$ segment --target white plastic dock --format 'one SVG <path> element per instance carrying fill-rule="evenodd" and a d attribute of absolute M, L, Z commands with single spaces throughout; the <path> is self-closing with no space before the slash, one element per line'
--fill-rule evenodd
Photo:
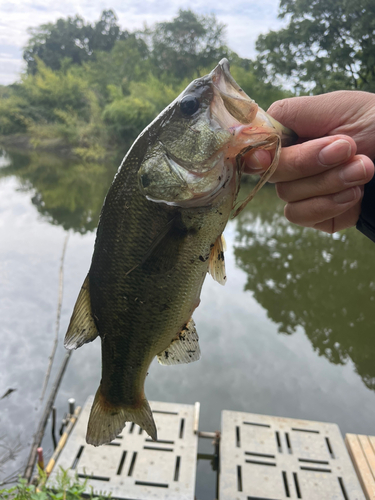
<path fill-rule="evenodd" d="M 88 418 L 93 399 L 92 395 L 87 401 L 62 453 L 57 461 L 48 483 L 52 483 L 60 466 L 69 471 L 72 478 L 77 473 L 80 478 L 88 478 L 88 493 L 91 485 L 96 493 L 111 494 L 111 498 L 126 500 L 164 499 L 169 500 L 194 500 L 198 435 L 194 432 L 199 419 L 199 405 L 187 405 L 156 402 L 150 402 L 158 432 L 158 442 L 153 442 L 145 432 L 135 424 L 127 423 L 121 435 L 111 443 L 97 448 L 86 444 L 85 439 Z"/>
<path fill-rule="evenodd" d="M 241 412 L 223 411 L 219 455 L 218 500 L 375 500 L 373 483 L 369 474 L 375 470 L 375 442 L 368 438 L 359 455 L 355 446 L 359 438 L 348 443 L 366 494 L 364 494 L 337 424 L 276 417 Z M 158 441 L 154 442 L 137 425 L 128 423 L 120 436 L 110 444 L 96 448 L 85 443 L 86 428 L 93 397 L 89 397 L 52 472 L 49 483 L 53 483 L 60 466 L 69 472 L 72 477 L 76 474 L 88 480 L 87 493 L 92 491 L 121 500 L 195 500 L 195 494 L 198 442 L 198 436 L 214 439 L 219 435 L 211 432 L 198 432 L 199 414 L 199 403 L 192 405 L 156 402 L 150 402 L 158 431 Z M 364 470 L 360 463 L 371 460 L 371 464 Z"/>
<path fill-rule="evenodd" d="M 292 499 L 315 500 L 366 500 L 346 448 L 338 426 L 334 424 L 267 416 L 249 413 L 222 411 L 222 433 L 220 451 L 220 465 L 219 500 L 277 500 Z"/>

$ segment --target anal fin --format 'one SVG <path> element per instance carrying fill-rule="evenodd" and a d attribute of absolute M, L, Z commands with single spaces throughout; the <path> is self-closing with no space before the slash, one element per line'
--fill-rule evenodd
<path fill-rule="evenodd" d="M 87 276 L 82 286 L 75 305 L 64 341 L 64 346 L 68 349 L 75 349 L 86 343 L 93 341 L 98 336 L 98 332 L 94 320 L 92 316 L 89 286 L 89 276 Z"/>
<path fill-rule="evenodd" d="M 217 239 L 214 245 L 211 249 L 209 260 L 209 272 L 215 281 L 216 280 L 220 284 L 225 286 L 226 278 L 224 251 L 226 250 L 226 246 L 224 236 L 221 234 Z"/>
<path fill-rule="evenodd" d="M 180 333 L 177 338 L 173 340 L 168 348 L 164 351 L 158 354 L 158 360 L 161 365 L 170 365 L 188 363 L 199 360 L 200 358 L 200 349 L 198 336 L 193 319 L 191 318 L 190 320 Z"/>

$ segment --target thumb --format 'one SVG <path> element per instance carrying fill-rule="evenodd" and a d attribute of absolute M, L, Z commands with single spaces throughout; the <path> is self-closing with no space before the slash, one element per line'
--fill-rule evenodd
<path fill-rule="evenodd" d="M 321 137 L 327 135 L 339 124 L 338 121 L 342 115 L 338 112 L 338 108 L 346 105 L 345 101 L 347 97 L 341 92 L 333 92 L 333 93 L 315 96 L 305 96 L 285 99 L 276 102 L 271 105 L 267 112 L 283 125 L 295 131 L 300 138 L 311 139 Z"/>
<path fill-rule="evenodd" d="M 257 150 L 253 152 L 251 151 L 243 155 L 244 167 L 244 172 L 248 174 L 257 174 L 261 175 L 270 165 L 272 161 L 272 156 L 270 151 L 262 150 Z"/>

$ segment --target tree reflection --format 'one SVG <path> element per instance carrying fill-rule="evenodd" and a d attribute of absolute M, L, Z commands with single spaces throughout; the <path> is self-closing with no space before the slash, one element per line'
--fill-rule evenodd
<path fill-rule="evenodd" d="M 256 300 L 267 310 L 269 318 L 279 325 L 279 333 L 293 334 L 298 326 L 302 326 L 316 351 L 336 364 L 343 364 L 351 360 L 367 387 L 375 390 L 375 277 L 374 244 L 353 228 L 333 236 L 291 224 L 283 216 L 283 202 L 278 200 L 271 186 L 267 186 L 238 217 L 235 250 L 236 263 L 249 275 L 245 289 L 253 292 Z"/>
<path fill-rule="evenodd" d="M 121 159 L 116 157 L 107 163 L 99 164 L 65 159 L 52 154 L 31 152 L 29 155 L 10 152 L 7 156 L 6 161 L 0 170 L 0 178 L 12 175 L 17 177 L 21 184 L 21 189 L 28 190 L 33 194 L 31 200 L 43 217 L 53 224 L 60 225 L 67 230 L 71 229 L 83 234 L 96 228 L 103 201 L 107 191 L 112 181 Z"/>
<path fill-rule="evenodd" d="M 315 350 L 335 364 L 343 364 L 351 360 L 367 387 L 375 390 L 375 275 L 374 244 L 354 229 L 332 236 L 291 224 L 283 217 L 283 202 L 277 199 L 273 187 L 267 185 L 237 218 L 235 249 L 236 262 L 248 275 L 246 290 L 252 291 L 256 300 L 266 309 L 271 320 L 278 324 L 280 333 L 293 334 L 299 326 L 303 327 Z M 105 164 L 76 162 L 51 155 L 32 152 L 28 155 L 12 153 L 4 161 L 0 161 L 0 178 L 12 175 L 18 177 L 22 189 L 32 192 L 32 201 L 42 216 L 52 223 L 82 233 L 95 229 L 104 198 L 119 164 L 120 157 Z"/>

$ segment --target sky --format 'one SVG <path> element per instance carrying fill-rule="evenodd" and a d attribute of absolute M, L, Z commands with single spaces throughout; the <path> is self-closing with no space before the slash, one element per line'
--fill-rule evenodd
<path fill-rule="evenodd" d="M 27 28 L 50 22 L 54 23 L 58 18 L 74 17 L 77 13 L 87 21 L 93 22 L 99 19 L 101 12 L 105 9 L 111 9 L 115 11 L 121 28 L 131 31 L 142 28 L 146 22 L 149 27 L 157 22 L 171 20 L 177 13 L 180 8 L 189 8 L 199 14 L 215 14 L 218 20 L 227 26 L 226 37 L 228 46 L 242 57 L 252 58 L 256 55 L 255 42 L 259 34 L 266 33 L 271 29 L 279 29 L 283 24 L 277 17 L 279 0 L 204 0 L 194 0 L 187 2 L 180 0 L 145 0 L 141 2 L 133 0 L 74 0 L 55 1 L 49 0 L 0 0 L 0 84 L 7 85 L 17 81 L 25 67 L 22 57 L 22 51 L 28 40 Z"/>

